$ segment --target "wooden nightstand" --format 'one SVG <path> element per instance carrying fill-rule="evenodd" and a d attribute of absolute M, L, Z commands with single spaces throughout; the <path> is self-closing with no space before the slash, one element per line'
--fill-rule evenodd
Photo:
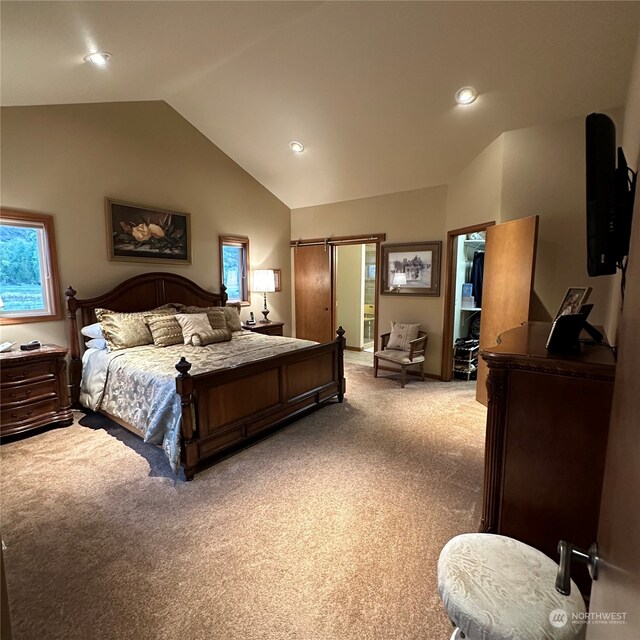
<path fill-rule="evenodd" d="M 61 425 L 70 425 L 73 421 L 69 398 L 66 371 L 66 356 L 69 349 L 55 345 L 44 345 L 40 348 L 32 351 L 15 350 L 0 354 L 0 437 L 21 433 L 32 429 L 57 423 Z"/>
<path fill-rule="evenodd" d="M 247 325 L 246 323 L 242 323 L 242 328 L 253 332 L 268 335 L 283 336 L 283 332 L 284 322 L 273 321 L 269 323 L 262 323 L 258 322 L 254 325 Z"/>

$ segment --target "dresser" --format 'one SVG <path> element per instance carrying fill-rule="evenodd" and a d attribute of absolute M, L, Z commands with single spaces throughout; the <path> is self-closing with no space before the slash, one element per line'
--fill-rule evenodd
<path fill-rule="evenodd" d="M 253 332 L 268 335 L 283 336 L 283 332 L 284 322 L 273 321 L 269 323 L 262 323 L 258 322 L 252 326 L 242 322 L 242 328 Z"/>
<path fill-rule="evenodd" d="M 54 424 L 71 425 L 73 420 L 68 393 L 66 359 L 68 349 L 55 345 L 44 345 L 40 348 L 32 351 L 14 350 L 0 355 L 0 436 L 6 436 L 25 432 L 37 428 Z"/>
<path fill-rule="evenodd" d="M 545 346 L 552 324 L 531 322 L 501 334 L 498 345 L 480 353 L 488 366 L 488 410 L 486 436 L 482 531 L 501 534 L 515 538 L 540 550 L 557 562 L 557 542 L 562 539 L 586 549 L 596 541 L 608 430 L 616 363 L 611 350 L 599 345 L 583 346 L 576 355 L 549 354 Z M 583 593 L 588 593 L 591 585 L 585 567 L 573 565 L 571 574 Z"/>

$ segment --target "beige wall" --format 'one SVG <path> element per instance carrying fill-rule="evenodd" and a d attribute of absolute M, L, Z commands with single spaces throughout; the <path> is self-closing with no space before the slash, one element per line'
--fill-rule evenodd
<path fill-rule="evenodd" d="M 504 137 L 500 136 L 481 153 L 457 176 L 448 184 L 447 215 L 446 227 L 448 231 L 491 221 L 500 222 L 500 217 L 503 171 Z"/>
<path fill-rule="evenodd" d="M 141 102 L 76 105 L 2 108 L 2 207 L 53 214 L 55 220 L 62 291 L 72 284 L 80 297 L 96 296 L 129 276 L 152 270 L 172 271 L 190 278 L 208 290 L 218 291 L 220 283 L 218 237 L 221 233 L 250 236 L 251 268 L 282 268 L 283 292 L 270 294 L 271 318 L 287 322 L 287 330 L 291 327 L 289 246 L 290 210 L 165 103 L 160 102 Z M 191 213 L 192 266 L 171 266 L 107 261 L 103 197 L 107 196 Z M 67 345 L 66 321 L 2 327 L 2 340 L 22 342 L 33 338 Z M 262 300 L 258 294 L 252 296 L 252 308 L 258 316 Z M 249 309 L 244 309 L 243 318 L 248 316 Z"/>
<path fill-rule="evenodd" d="M 292 210 L 291 223 L 291 239 L 300 239 L 380 233 L 387 233 L 387 243 L 445 240 L 447 190 L 445 186 L 416 190 L 363 199 Z M 402 322 L 421 322 L 422 328 L 430 334 L 425 369 L 428 373 L 439 375 L 441 358 L 443 297 L 394 296 L 381 295 L 378 313 L 380 334 L 389 330 L 391 320 Z"/>
<path fill-rule="evenodd" d="M 536 214 L 540 217 L 534 289 L 535 299 L 532 308 L 532 320 L 552 320 L 568 287 L 590 286 L 593 290 L 589 301 L 595 303 L 590 322 L 607 326 L 609 300 L 613 276 L 589 278 L 586 268 L 585 132 L 585 116 L 548 125 L 512 131 L 504 133 L 504 162 L 502 188 L 501 218 L 503 222 Z M 619 117 L 620 111 L 608 112 L 614 118 Z"/>
<path fill-rule="evenodd" d="M 623 148 L 629 167 L 636 171 L 640 168 L 640 36 L 639 34 L 624 110 L 624 122 L 622 132 L 617 131 L 617 144 Z M 620 287 L 621 281 L 621 276 L 618 270 L 611 291 L 609 313 L 607 325 L 609 329 L 609 336 L 612 343 L 617 344 L 617 334 L 622 305 L 622 300 Z M 636 203 L 640 197 L 640 189 L 636 188 Z"/>

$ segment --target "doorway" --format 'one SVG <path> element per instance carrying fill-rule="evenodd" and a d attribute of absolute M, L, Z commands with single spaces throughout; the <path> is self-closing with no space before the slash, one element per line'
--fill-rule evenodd
<path fill-rule="evenodd" d="M 345 329 L 346 348 L 352 351 L 373 353 L 375 344 L 375 328 L 377 312 L 376 301 L 376 276 L 377 272 L 376 243 L 359 243 L 357 244 L 345 244 L 336 246 L 335 266 L 336 284 L 334 330 L 341 326 Z"/>
<path fill-rule="evenodd" d="M 447 239 L 447 255 L 445 301 L 445 313 L 442 363 L 441 374 L 443 381 L 460 380 L 476 380 L 477 376 L 482 308 L 482 293 L 484 254 L 486 245 L 486 229 L 494 224 L 494 221 L 449 231 Z"/>
<path fill-rule="evenodd" d="M 538 224 L 538 216 L 530 216 L 497 224 L 491 222 L 448 232 L 447 255 L 447 283 L 445 293 L 445 330 L 443 338 L 442 377 L 445 381 L 452 380 L 454 372 L 454 328 L 456 320 L 456 297 L 460 297 L 459 322 L 463 332 L 467 322 L 474 323 L 473 314 L 478 313 L 481 317 L 478 348 L 478 355 L 485 349 L 494 348 L 501 334 L 528 321 L 534 282 Z M 485 231 L 486 250 L 483 256 L 482 289 L 481 296 L 477 296 L 475 287 L 467 288 L 468 283 L 459 283 L 460 287 L 456 291 L 457 259 L 459 248 L 465 260 L 473 251 L 474 258 L 479 249 L 479 240 Z M 476 399 L 487 406 L 487 390 L 486 386 L 487 368 L 486 362 L 480 357 L 476 362 Z M 473 317 L 463 323 L 465 314 Z M 475 328 L 472 335 L 477 335 Z M 470 250 L 465 249 L 468 243 Z"/>
<path fill-rule="evenodd" d="M 336 329 L 341 325 L 345 330 L 346 347 L 349 351 L 362 353 L 364 358 L 373 353 L 377 346 L 380 245 L 386 238 L 385 233 L 367 236 L 354 236 L 292 241 L 291 245 L 293 250 L 296 337 L 324 342 L 334 339 Z"/>

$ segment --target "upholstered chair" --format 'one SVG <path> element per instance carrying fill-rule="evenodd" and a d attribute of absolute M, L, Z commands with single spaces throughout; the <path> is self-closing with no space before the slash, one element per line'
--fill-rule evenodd
<path fill-rule="evenodd" d="M 401 387 L 405 388 L 406 372 L 409 367 L 417 367 L 420 373 L 421 380 L 425 380 L 424 365 L 428 336 L 425 332 L 418 329 L 418 325 L 411 325 L 392 322 L 392 331 L 381 335 L 381 350 L 374 353 L 374 377 L 378 377 L 378 369 L 397 371 L 399 366 L 401 373 Z M 388 364 L 395 365 L 392 367 L 379 365 L 379 361 Z"/>

